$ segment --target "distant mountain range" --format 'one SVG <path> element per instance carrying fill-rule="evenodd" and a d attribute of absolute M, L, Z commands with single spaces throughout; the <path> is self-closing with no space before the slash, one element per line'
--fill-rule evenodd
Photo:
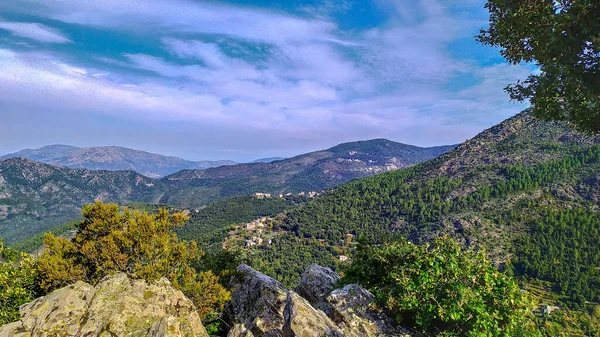
<path fill-rule="evenodd" d="M 310 191 L 316 191 L 337 186 L 353 179 L 399 169 L 429 160 L 453 149 L 455 145 L 425 148 L 399 143 L 384 139 L 367 140 L 341 144 L 326 150 L 313 152 L 282 160 L 268 163 L 250 163 L 199 170 L 184 170 L 162 179 L 177 189 L 178 193 L 165 195 L 161 202 L 184 207 L 196 207 L 215 201 L 235 196 L 258 192 L 264 192 L 276 194 L 296 193 Z"/>
<path fill-rule="evenodd" d="M 314 191 L 333 187 L 353 179 L 410 166 L 433 158 L 454 148 L 450 146 L 424 148 L 402 144 L 382 139 L 341 144 L 328 150 L 314 152 L 287 159 L 266 163 L 253 163 L 224 166 L 202 170 L 184 170 L 160 179 L 153 179 L 133 171 L 98 171 L 86 169 L 76 169 L 41 163 L 20 157 L 0 160 L 0 234 L 8 243 L 31 236 L 78 217 L 81 205 L 98 200 L 121 203 L 139 202 L 169 204 L 179 207 L 199 207 L 217 200 L 259 192 L 279 194 Z M 46 158 L 47 153 L 56 158 L 65 158 L 74 148 L 62 146 L 53 146 L 42 153 L 31 152 L 27 155 L 38 160 Z M 95 160 L 102 163 L 108 160 Z"/>
<path fill-rule="evenodd" d="M 83 168 L 93 170 L 107 170 L 111 171 L 126 170 L 131 170 L 152 178 L 162 177 L 186 169 L 204 169 L 221 166 L 237 164 L 229 160 L 207 161 L 191 161 L 176 157 L 160 155 L 132 149 L 114 146 L 80 148 L 66 145 L 51 145 L 36 149 L 27 149 L 0 157 L 0 160 L 22 157 L 30 160 L 53 165 L 60 165 L 70 168 Z"/>

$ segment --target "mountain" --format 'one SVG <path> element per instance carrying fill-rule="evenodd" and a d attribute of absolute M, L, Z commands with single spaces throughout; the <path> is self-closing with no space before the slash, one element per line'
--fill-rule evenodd
<path fill-rule="evenodd" d="M 585 136 L 562 124 L 537 121 L 527 113 L 522 113 L 484 132 L 436 159 L 405 169 L 353 181 L 286 213 L 274 233 L 249 233 L 244 235 L 273 237 L 273 243 L 250 249 L 249 256 L 253 256 L 253 266 L 290 284 L 296 281 L 304 268 L 310 263 L 318 263 L 335 268 L 342 255 L 350 256 L 359 235 L 376 244 L 400 235 L 416 243 L 426 242 L 437 236 L 446 235 L 456 238 L 466 246 L 484 249 L 495 264 L 525 278 L 526 286 L 534 288 L 537 294 L 554 293 L 542 298 L 547 302 L 577 308 L 600 301 L 600 137 Z"/>
<path fill-rule="evenodd" d="M 266 158 L 261 158 L 253 161 L 250 163 L 268 163 L 276 161 L 278 161 L 286 159 L 287 158 L 279 157 L 270 157 Z"/>
<path fill-rule="evenodd" d="M 82 205 L 92 203 L 96 200 L 102 200 L 123 203 L 130 201 L 157 202 L 164 192 L 160 186 L 160 182 L 132 171 L 94 171 L 83 169 L 72 169 L 40 163 L 21 158 L 12 158 L 0 162 L 0 234 L 8 243 L 31 236 L 73 219 L 79 217 Z"/>
<path fill-rule="evenodd" d="M 112 171 L 131 170 L 147 176 L 155 178 L 165 176 L 186 169 L 202 169 L 235 164 L 235 162 L 226 160 L 216 161 L 201 161 L 197 162 L 185 160 L 177 157 L 166 156 L 116 146 L 79 148 L 65 145 L 51 145 L 36 149 L 27 149 L 0 157 L 0 160 L 21 157 L 48 164 L 65 166 L 71 168 L 84 168 L 92 170 L 108 170 Z"/>
<path fill-rule="evenodd" d="M 201 170 L 186 170 L 161 179 L 153 179 L 132 171 L 94 171 L 86 169 L 74 169 L 35 162 L 22 158 L 12 158 L 0 162 L 0 234 L 9 244 L 43 232 L 78 217 L 82 205 L 97 200 L 120 203 L 137 202 L 167 204 L 177 207 L 199 208 L 214 201 L 261 192 L 276 194 L 314 191 L 335 186 L 355 178 L 408 166 L 443 153 L 453 146 L 423 148 L 391 142 L 386 139 L 343 144 L 330 149 L 271 163 L 241 164 Z M 59 147 L 51 150 L 55 153 L 66 150 Z"/>
<path fill-rule="evenodd" d="M 384 139 L 376 139 L 341 144 L 326 150 L 313 152 L 282 160 L 269 163 L 251 163 L 226 166 L 204 170 L 185 170 L 163 178 L 164 183 L 172 185 L 179 193 L 166 195 L 160 202 L 187 207 L 197 207 L 219 199 L 259 192 L 275 194 L 281 194 L 317 191 L 337 186 L 353 179 L 407 167 L 433 158 L 454 148 L 454 145 L 425 148 L 398 143 Z"/>

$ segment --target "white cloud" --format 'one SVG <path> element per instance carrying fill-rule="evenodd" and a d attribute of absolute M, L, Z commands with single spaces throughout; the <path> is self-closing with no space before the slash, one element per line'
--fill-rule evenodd
<path fill-rule="evenodd" d="M 39 23 L 21 22 L 16 22 L 0 21 L 0 29 L 10 31 L 12 35 L 46 43 L 70 43 L 73 41 L 70 40 L 57 30 Z"/>
<path fill-rule="evenodd" d="M 457 17 L 446 8 L 450 3 L 431 0 L 409 1 L 377 0 L 389 8 L 390 19 L 375 28 L 364 31 L 342 31 L 328 15 L 310 19 L 254 8 L 177 0 L 135 1 L 131 2 L 88 0 L 40 4 L 32 0 L 20 0 L 21 6 L 12 10 L 75 24 L 128 34 L 136 38 L 152 37 L 163 50 L 159 53 L 124 50 L 120 56 L 93 55 L 87 63 L 79 63 L 62 53 L 0 51 L 0 105 L 24 106 L 41 111 L 48 107 L 75 116 L 82 114 L 110 115 L 117 119 L 161 120 L 193 126 L 193 131 L 203 135 L 223 133 L 248 146 L 272 140 L 279 146 L 297 148 L 299 144 L 326 144 L 367 138 L 384 137 L 419 145 L 430 145 L 459 142 L 520 109 L 518 105 L 509 104 L 502 88 L 528 71 L 523 67 L 504 65 L 482 67 L 472 60 L 458 59 L 448 52 L 449 43 L 473 34 L 474 21 Z M 479 83 L 460 91 L 447 89 L 457 74 L 472 75 Z"/>

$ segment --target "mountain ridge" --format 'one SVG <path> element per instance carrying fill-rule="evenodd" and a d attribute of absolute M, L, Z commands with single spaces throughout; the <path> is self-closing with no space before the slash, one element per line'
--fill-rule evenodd
<path fill-rule="evenodd" d="M 68 145 L 54 144 L 35 149 L 26 149 L 0 157 L 0 160 L 18 157 L 22 157 L 32 160 L 53 165 L 60 165 L 71 168 L 84 168 L 92 170 L 108 170 L 113 171 L 132 170 L 149 177 L 156 178 L 168 175 L 187 168 L 204 169 L 214 167 L 236 164 L 229 160 L 205 161 L 191 161 L 173 156 L 167 156 L 140 150 L 117 146 L 77 147 Z"/>
<path fill-rule="evenodd" d="M 349 161 L 326 150 L 271 163 L 241 164 L 194 171 L 181 171 L 173 175 L 158 179 L 149 178 L 134 171 L 119 171 L 75 169 L 36 162 L 21 158 L 11 158 L 0 162 L 0 234 L 10 243 L 44 231 L 78 217 L 82 205 L 97 200 L 120 203 L 137 202 L 172 205 L 177 207 L 196 208 L 201 207 L 213 201 L 260 192 L 277 194 L 295 191 L 306 192 L 332 187 L 354 178 L 400 167 L 404 162 L 395 157 L 384 156 L 378 159 L 374 151 L 380 151 L 381 144 L 376 142 L 367 158 L 374 163 L 363 162 L 354 156 L 354 161 Z M 406 163 L 427 159 L 448 148 L 442 147 L 433 151 L 429 149 L 417 156 L 409 151 L 410 158 Z M 393 157 L 395 167 L 380 166 Z M 400 144 L 389 141 L 387 151 L 394 151 L 392 144 Z M 345 145 L 342 152 L 354 150 Z M 410 149 L 418 152 L 418 146 Z M 403 149 L 407 146 L 402 144 L 398 147 Z"/>

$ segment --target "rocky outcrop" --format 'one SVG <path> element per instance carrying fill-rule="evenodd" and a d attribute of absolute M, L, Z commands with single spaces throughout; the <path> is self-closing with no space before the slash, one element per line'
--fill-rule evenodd
<path fill-rule="evenodd" d="M 322 310 L 328 313 L 329 309 L 325 300 L 328 294 L 332 292 L 336 283 L 340 280 L 340 276 L 329 268 L 323 267 L 316 264 L 310 264 L 302 275 L 301 280 L 296 289 L 299 295 L 300 295 L 310 302 L 315 308 Z"/>
<path fill-rule="evenodd" d="M 300 337 L 321 336 L 340 337 L 379 336 L 411 336 L 403 330 L 396 328 L 390 319 L 372 308 L 373 296 L 359 285 L 349 285 L 341 289 L 333 290 L 334 285 L 340 277 L 330 269 L 312 265 L 306 270 L 297 289 L 298 293 L 286 289 L 277 281 L 245 265 L 241 265 L 237 269 L 241 276 L 232 279 L 232 299 L 226 316 L 233 327 L 230 331 L 228 337 L 260 336 L 271 337 Z"/>
<path fill-rule="evenodd" d="M 208 336 L 192 302 L 179 291 L 172 288 L 170 282 L 164 278 L 153 284 L 149 284 L 142 280 L 133 280 L 121 273 L 105 278 L 95 287 L 83 282 L 78 282 L 72 285 L 59 289 L 44 297 L 39 298 L 21 307 L 21 321 L 0 327 L 0 337 L 84 336 L 88 337 L 101 336 L 139 336 L 168 337 L 183 336 L 187 337 Z"/>

